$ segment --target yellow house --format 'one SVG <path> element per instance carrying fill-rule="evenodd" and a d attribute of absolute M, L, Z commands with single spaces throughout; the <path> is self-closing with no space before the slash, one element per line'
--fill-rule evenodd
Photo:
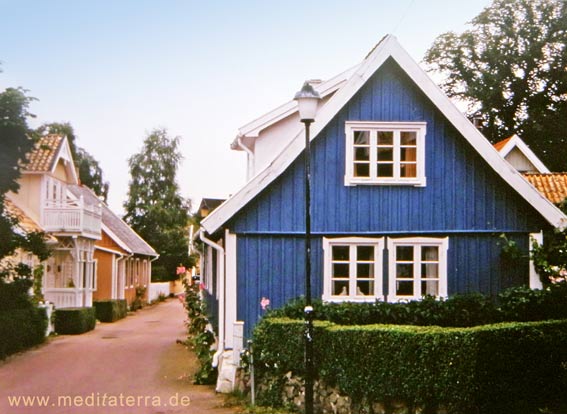
<path fill-rule="evenodd" d="M 41 138 L 27 158 L 27 162 L 22 167 L 22 175 L 19 180 L 20 188 L 17 193 L 9 192 L 6 197 L 7 201 L 19 209 L 30 221 L 35 223 L 45 232 L 56 241 L 53 246 L 53 255 L 44 263 L 43 294 L 46 300 L 54 303 L 57 308 L 92 306 L 93 294 L 95 287 L 95 242 L 101 239 L 101 206 L 99 202 L 90 202 L 75 196 L 68 188 L 79 183 L 69 144 L 66 138 L 59 135 L 48 135 Z"/>

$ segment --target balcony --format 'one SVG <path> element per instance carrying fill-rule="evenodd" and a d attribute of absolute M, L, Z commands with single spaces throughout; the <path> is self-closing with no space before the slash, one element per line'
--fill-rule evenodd
<path fill-rule="evenodd" d="M 42 226 L 46 232 L 53 233 L 59 233 L 74 234 L 92 238 L 100 239 L 101 235 L 101 207 L 97 205 L 90 205 L 85 203 L 82 197 L 77 200 L 53 201 L 48 201 L 43 208 L 42 215 Z"/>

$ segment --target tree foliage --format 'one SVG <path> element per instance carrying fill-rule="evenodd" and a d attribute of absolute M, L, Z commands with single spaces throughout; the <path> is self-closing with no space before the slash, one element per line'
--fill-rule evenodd
<path fill-rule="evenodd" d="M 8 191 L 17 191 L 19 187 L 17 180 L 20 176 L 20 165 L 25 159 L 26 155 L 33 148 L 34 142 L 27 124 L 27 119 L 32 116 L 28 109 L 33 98 L 28 97 L 23 89 L 19 88 L 8 88 L 0 94 L 0 155 L 0 201 L 3 201 L 4 194 Z"/>
<path fill-rule="evenodd" d="M 33 116 L 29 111 L 29 105 L 32 100 L 22 88 L 8 88 L 0 93 L 0 300 L 7 303 L 7 297 L 15 307 L 21 307 L 30 303 L 27 292 L 32 284 L 32 269 L 21 263 L 14 263 L 9 260 L 2 260 L 12 255 L 19 249 L 32 253 L 44 261 L 49 255 L 49 251 L 44 241 L 44 234 L 40 232 L 26 233 L 18 229 L 18 220 L 6 210 L 5 197 L 8 191 L 18 192 L 19 187 L 20 167 L 26 156 L 32 149 L 34 144 L 33 133 L 28 126 L 28 119 Z"/>
<path fill-rule="evenodd" d="M 440 86 L 447 94 L 468 104 L 468 117 L 480 118 L 482 125 L 481 130 L 491 141 L 495 142 L 516 133 L 540 156 L 550 169 L 558 171 L 567 170 L 566 149 L 567 139 L 567 2 L 560 0 L 496 0 L 471 21 L 472 28 L 460 34 L 450 32 L 440 35 L 427 52 L 424 59 L 432 71 L 439 73 L 445 77 Z"/>
<path fill-rule="evenodd" d="M 103 172 L 98 161 L 88 152 L 84 149 L 77 146 L 76 141 L 77 138 L 75 134 L 74 129 L 70 123 L 48 123 L 39 127 L 37 131 L 42 135 L 47 134 L 59 134 L 67 137 L 75 164 L 78 169 L 79 178 L 82 184 L 92 189 L 98 197 L 102 197 L 105 203 L 108 197 L 109 183 L 103 179 Z"/>
<path fill-rule="evenodd" d="M 176 173 L 182 158 L 179 149 L 179 137 L 170 138 L 165 129 L 157 129 L 150 132 L 144 141 L 142 150 L 129 159 L 131 179 L 129 186 L 128 198 L 124 205 L 126 212 L 125 221 L 152 246 L 156 249 L 160 256 L 153 266 L 153 277 L 163 269 L 165 278 L 172 279 L 176 277 L 176 268 L 180 263 L 188 267 L 192 266 L 188 254 L 188 243 L 187 228 L 189 217 L 189 202 L 182 197 L 176 180 Z"/>

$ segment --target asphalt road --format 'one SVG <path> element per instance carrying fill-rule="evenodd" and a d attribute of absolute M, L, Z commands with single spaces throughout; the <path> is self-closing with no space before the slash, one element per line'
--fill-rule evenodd
<path fill-rule="evenodd" d="M 9 358 L 0 364 L 0 414 L 202 414 L 234 414 L 234 409 L 222 407 L 223 398 L 215 394 L 212 387 L 192 385 L 191 375 L 195 372 L 197 365 L 195 355 L 182 345 L 176 343 L 177 339 L 185 340 L 184 309 L 178 300 L 169 300 L 164 303 L 137 312 L 118 322 L 98 325 L 95 330 L 82 335 L 50 338 L 47 344 Z"/>

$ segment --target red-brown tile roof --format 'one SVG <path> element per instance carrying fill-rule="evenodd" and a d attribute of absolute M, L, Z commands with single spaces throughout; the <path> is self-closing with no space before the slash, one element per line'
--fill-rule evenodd
<path fill-rule="evenodd" d="M 28 172 L 46 172 L 51 171 L 57 154 L 63 141 L 63 136 L 51 134 L 53 135 L 42 136 L 36 144 L 34 150 L 28 154 L 27 161 L 23 166 L 24 170 Z"/>
<path fill-rule="evenodd" d="M 17 226 L 21 229 L 27 234 L 35 232 L 42 232 L 43 230 L 35 221 L 25 214 L 26 213 L 17 206 L 9 199 L 5 198 L 4 202 L 5 210 L 7 213 L 14 217 L 19 221 Z M 45 234 L 45 241 L 50 242 L 55 242 L 58 240 L 51 235 Z"/>
<path fill-rule="evenodd" d="M 544 174 L 536 173 L 527 173 L 523 175 L 537 190 L 553 203 L 558 204 L 567 198 L 567 173 L 548 173 Z"/>

